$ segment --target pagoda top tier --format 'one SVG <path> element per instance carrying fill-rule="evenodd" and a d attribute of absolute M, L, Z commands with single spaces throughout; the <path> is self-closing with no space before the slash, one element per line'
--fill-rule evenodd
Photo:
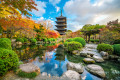
<path fill-rule="evenodd" d="M 61 12 L 61 16 L 55 18 L 58 19 L 62 19 L 67 17 L 62 16 L 62 9 Z"/>

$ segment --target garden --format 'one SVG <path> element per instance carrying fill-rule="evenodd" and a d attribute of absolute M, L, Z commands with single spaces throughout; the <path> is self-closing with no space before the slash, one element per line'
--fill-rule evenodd
<path fill-rule="evenodd" d="M 70 31 L 72 30 L 67 30 L 65 35 L 60 35 L 58 31 L 53 30 L 53 25 L 50 20 L 38 21 L 36 21 L 30 18 L 31 15 L 29 11 L 33 10 L 37 10 L 34 0 L 28 1 L 30 0 L 22 0 L 25 2 L 23 3 L 19 3 L 20 0 L 17 1 L 19 2 L 8 0 L 9 1 L 4 0 L 0 0 L 0 54 L 0 80 L 120 80 L 120 26 L 120 22 L 115 23 L 117 22 L 114 21 L 109 24 L 105 25 L 95 24 L 96 25 L 87 24 L 85 25 L 80 29 L 74 32 Z M 15 6 L 19 5 L 24 7 Z"/>

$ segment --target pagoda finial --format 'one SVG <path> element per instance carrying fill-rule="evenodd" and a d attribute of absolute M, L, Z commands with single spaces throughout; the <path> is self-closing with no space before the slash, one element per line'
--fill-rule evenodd
<path fill-rule="evenodd" d="M 61 17 L 62 15 L 62 8 L 61 10 Z"/>

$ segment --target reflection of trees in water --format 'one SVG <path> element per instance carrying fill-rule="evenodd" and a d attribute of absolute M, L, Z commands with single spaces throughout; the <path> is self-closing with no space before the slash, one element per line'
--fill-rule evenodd
<path fill-rule="evenodd" d="M 57 46 L 58 45 L 53 45 L 52 43 L 52 45 L 48 47 L 49 46 L 37 45 L 29 45 L 31 46 L 23 45 L 23 46 L 19 48 L 15 48 L 15 46 L 13 49 L 17 54 L 20 60 L 23 61 L 29 62 L 30 61 L 34 61 L 36 57 L 39 57 L 39 61 L 42 61 L 45 57 L 44 58 L 46 50 L 49 51 L 49 49 L 52 50 L 56 48 Z"/>
<path fill-rule="evenodd" d="M 112 61 L 107 61 L 103 63 L 98 63 L 98 65 L 100 65 L 104 70 L 106 74 L 106 76 L 105 80 L 120 80 L 120 66 L 118 62 Z"/>

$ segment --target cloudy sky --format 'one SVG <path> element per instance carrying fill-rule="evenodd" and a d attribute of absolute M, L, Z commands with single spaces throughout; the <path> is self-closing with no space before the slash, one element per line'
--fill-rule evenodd
<path fill-rule="evenodd" d="M 39 11 L 32 10 L 34 11 L 30 12 L 33 15 L 32 18 L 33 19 L 37 21 L 44 20 L 51 20 L 52 24 L 55 25 L 55 21 L 57 20 L 54 18 L 60 16 L 61 8 L 63 11 L 63 16 L 66 16 L 67 18 L 67 29 L 70 30 L 75 31 L 81 29 L 83 25 L 88 24 L 105 24 L 109 21 L 115 20 L 118 19 L 120 20 L 120 0 L 35 0 L 35 1 L 37 5 L 37 7 Z M 55 29 L 55 26 L 52 28 Z"/>

